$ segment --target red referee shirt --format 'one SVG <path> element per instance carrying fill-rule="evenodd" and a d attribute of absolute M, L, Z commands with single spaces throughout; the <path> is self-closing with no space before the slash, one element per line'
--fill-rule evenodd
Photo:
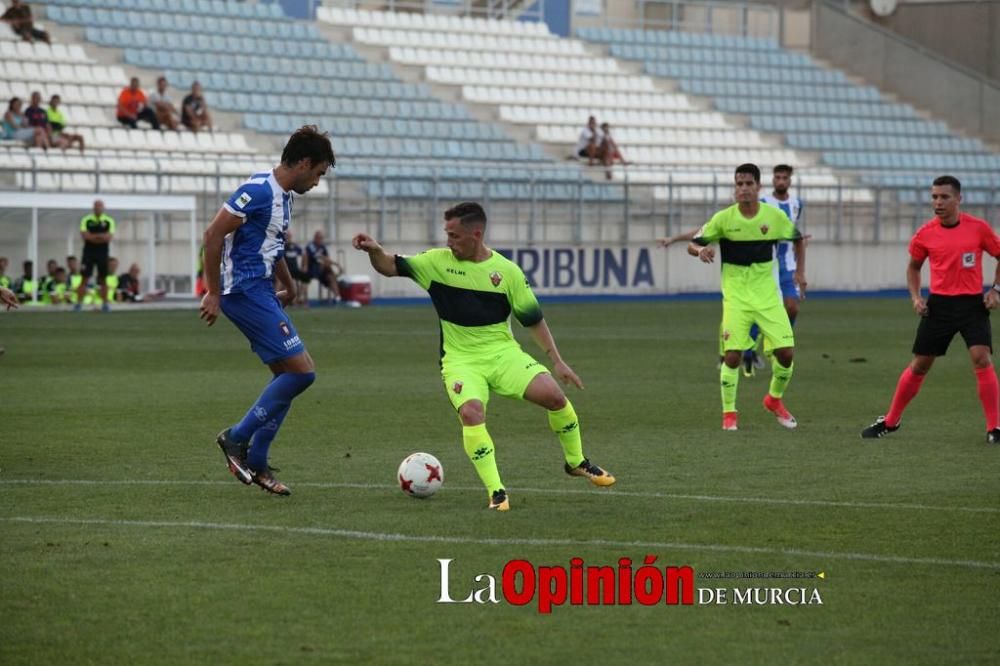
<path fill-rule="evenodd" d="M 986 221 L 961 212 L 958 224 L 952 227 L 944 227 L 937 217 L 925 223 L 910 240 L 909 252 L 913 259 L 920 261 L 930 258 L 931 289 L 931 294 L 952 296 L 963 295 L 979 295 L 983 294 L 982 255 L 984 251 L 994 257 L 1000 257 L 1000 239 Z"/>

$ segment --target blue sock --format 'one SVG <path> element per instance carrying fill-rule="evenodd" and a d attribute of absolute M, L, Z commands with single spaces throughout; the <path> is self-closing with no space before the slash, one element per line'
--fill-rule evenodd
<path fill-rule="evenodd" d="M 744 351 L 744 358 L 748 359 L 752 358 L 755 350 L 758 337 L 760 332 L 760 328 L 757 324 L 753 324 L 749 333 L 753 344 L 751 348 Z"/>
<path fill-rule="evenodd" d="M 315 373 L 283 373 L 275 376 L 265 388 L 255 403 L 239 423 L 231 428 L 230 435 L 233 440 L 242 443 L 249 442 L 255 432 L 272 419 L 276 419 L 279 412 L 286 412 L 293 399 L 309 387 L 315 379 Z"/>
<path fill-rule="evenodd" d="M 257 430 L 252 439 L 252 444 L 247 455 L 247 463 L 249 468 L 256 471 L 267 469 L 269 448 L 290 408 L 290 406 L 269 415 L 269 419 Z"/>

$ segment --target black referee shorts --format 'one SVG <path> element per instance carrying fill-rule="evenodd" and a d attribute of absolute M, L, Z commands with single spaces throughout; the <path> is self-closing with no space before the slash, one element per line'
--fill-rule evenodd
<path fill-rule="evenodd" d="M 81 264 L 81 274 L 84 280 L 88 280 L 93 274 L 95 267 L 101 285 L 108 274 L 108 269 L 109 249 L 96 250 L 85 249 L 83 253 Z"/>
<path fill-rule="evenodd" d="M 937 356 L 944 356 L 955 334 L 960 333 L 967 346 L 982 345 L 989 347 L 992 354 L 992 336 L 988 310 L 985 306 L 982 295 L 939 296 L 931 294 L 927 300 L 928 314 L 922 318 L 918 327 L 912 350 L 914 355 Z"/>

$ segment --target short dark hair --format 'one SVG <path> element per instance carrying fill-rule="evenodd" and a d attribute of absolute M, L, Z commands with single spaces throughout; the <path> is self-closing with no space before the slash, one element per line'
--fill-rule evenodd
<path fill-rule="evenodd" d="M 961 183 L 956 177 L 949 175 L 943 175 L 934 179 L 932 186 L 943 186 L 948 185 L 952 187 L 956 193 L 961 193 Z"/>
<path fill-rule="evenodd" d="M 773 169 L 773 174 L 784 173 L 791 175 L 795 172 L 792 166 L 785 164 L 777 164 Z"/>
<path fill-rule="evenodd" d="M 73 260 L 73 261 L 77 260 L 77 257 L 74 255 L 70 255 L 66 257 L 67 262 Z"/>
<path fill-rule="evenodd" d="M 479 224 L 486 225 L 487 221 L 487 217 L 483 208 L 480 204 L 473 202 L 462 202 L 446 210 L 444 214 L 445 221 L 458 218 L 463 225 L 472 224 Z"/>
<path fill-rule="evenodd" d="M 8 106 L 8 110 L 12 110 L 14 105 L 21 101 L 20 97 L 15 97 L 10 98 Z"/>
<path fill-rule="evenodd" d="M 752 163 L 744 163 L 737 167 L 735 171 L 734 177 L 740 174 L 750 174 L 753 178 L 755 183 L 759 184 L 761 176 L 760 170 L 758 166 Z"/>
<path fill-rule="evenodd" d="M 325 162 L 331 167 L 335 167 L 335 157 L 328 133 L 322 132 L 314 125 L 305 125 L 293 133 L 284 147 L 281 157 L 282 165 L 293 166 L 304 159 L 309 159 L 314 166 Z"/>

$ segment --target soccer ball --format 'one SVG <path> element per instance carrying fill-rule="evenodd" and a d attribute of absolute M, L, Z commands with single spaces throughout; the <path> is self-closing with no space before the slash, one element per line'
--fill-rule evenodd
<path fill-rule="evenodd" d="M 402 491 L 410 496 L 420 498 L 427 498 L 434 494 L 441 486 L 443 482 L 443 467 L 436 457 L 427 453 L 420 452 L 412 454 L 403 460 L 398 469 L 398 480 Z"/>

